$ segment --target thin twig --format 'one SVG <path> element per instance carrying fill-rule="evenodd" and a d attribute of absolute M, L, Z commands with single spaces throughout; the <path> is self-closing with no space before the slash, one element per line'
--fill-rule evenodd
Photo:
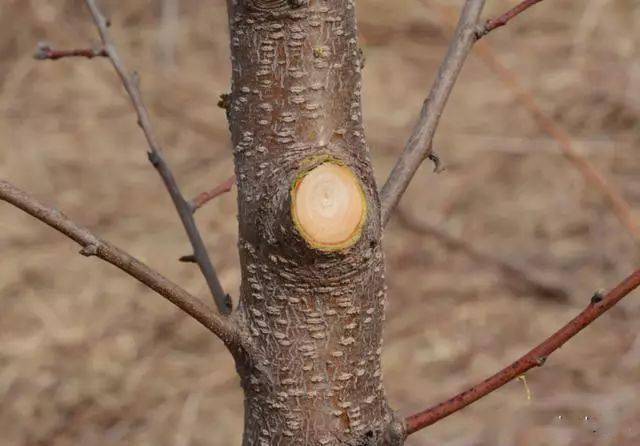
<path fill-rule="evenodd" d="M 531 115 L 543 131 L 556 140 L 562 153 L 577 169 L 587 183 L 596 186 L 619 221 L 637 242 L 640 242 L 640 228 L 632 216 L 631 206 L 616 187 L 608 181 L 606 177 L 587 159 L 574 148 L 572 139 L 568 132 L 547 115 L 542 109 L 534 97 L 519 81 L 517 75 L 500 61 L 492 47 L 486 42 L 479 42 L 477 46 L 478 55 L 503 82 L 510 88 L 517 100 Z"/>
<path fill-rule="evenodd" d="M 195 257 L 191 254 L 182 256 L 178 259 L 180 262 L 187 263 L 196 263 L 196 261 Z"/>
<path fill-rule="evenodd" d="M 236 176 L 232 175 L 223 182 L 211 189 L 211 190 L 200 193 L 189 202 L 191 208 L 194 213 L 201 207 L 208 202 L 225 193 L 229 192 L 232 188 L 236 181 Z"/>
<path fill-rule="evenodd" d="M 233 322 L 216 314 L 214 310 L 186 291 L 146 265 L 118 248 L 99 238 L 85 228 L 78 225 L 56 209 L 50 208 L 40 203 L 26 193 L 5 180 L 0 180 L 0 199 L 17 207 L 25 212 L 55 229 L 81 245 L 81 254 L 88 256 L 96 256 L 110 263 L 138 280 L 171 302 L 215 334 L 229 347 L 237 347 L 240 342 L 239 330 Z"/>
<path fill-rule="evenodd" d="M 422 412 L 410 416 L 405 420 L 407 436 L 414 433 L 460 410 L 503 386 L 533 368 L 542 366 L 550 355 L 611 308 L 640 285 L 640 271 L 639 269 L 625 279 L 605 296 L 596 293 L 587 308 L 563 327 L 519 359 L 499 372 L 473 387 L 444 402 L 430 408 Z"/>
<path fill-rule="evenodd" d="M 633 217 L 631 206 L 616 187 L 612 185 L 602 173 L 587 159 L 574 148 L 572 139 L 568 132 L 545 113 L 536 100 L 532 93 L 523 86 L 516 74 L 501 62 L 493 48 L 485 41 L 480 41 L 476 46 L 477 54 L 512 92 L 519 103 L 529 112 L 541 129 L 556 141 L 563 155 L 575 166 L 586 182 L 593 185 L 598 189 L 617 218 L 634 239 L 636 242 L 640 242 L 640 227 Z M 435 3 L 432 5 L 440 11 L 445 23 L 453 24 L 455 19 L 453 8 Z"/>
<path fill-rule="evenodd" d="M 420 117 L 402 153 L 398 159 L 381 191 L 381 207 L 383 226 L 387 223 L 390 217 L 420 165 L 430 154 L 432 150 L 432 142 L 445 106 L 470 51 L 476 41 L 493 30 L 505 24 L 514 17 L 542 0 L 533 1 L 527 0 L 495 20 L 489 20 L 483 27 L 478 27 L 479 17 L 484 6 L 485 0 L 467 0 L 460 15 L 453 40 L 441 65 L 428 97 L 424 104 L 420 113 Z"/>
<path fill-rule="evenodd" d="M 440 227 L 424 222 L 419 222 L 400 207 L 395 210 L 398 222 L 407 229 L 417 234 L 431 236 L 444 244 L 450 249 L 461 251 L 482 265 L 487 265 L 497 269 L 510 278 L 515 286 L 521 286 L 525 287 L 541 297 L 558 302 L 566 302 L 569 296 L 565 287 L 538 276 L 533 272 L 512 262 L 485 251 L 463 239 L 455 236 Z"/>
<path fill-rule="evenodd" d="M 55 50 L 48 44 L 42 42 L 38 44 L 34 58 L 38 60 L 57 60 L 62 58 L 75 57 L 82 57 L 90 59 L 97 57 L 108 57 L 106 50 L 102 48 L 91 49 L 89 48 L 66 50 Z"/>
<path fill-rule="evenodd" d="M 520 3 L 502 15 L 496 18 L 487 20 L 482 28 L 478 32 L 478 37 L 480 38 L 497 28 L 504 26 L 511 20 L 529 8 L 542 1 L 543 0 L 525 0 Z"/>
<path fill-rule="evenodd" d="M 219 311 L 223 314 L 231 314 L 231 300 L 229 295 L 224 292 L 219 280 L 215 269 L 208 255 L 203 241 L 195 222 L 190 204 L 185 200 L 171 171 L 161 152 L 160 145 L 152 129 L 149 114 L 138 86 L 139 81 L 136 72 L 130 75 L 119 56 L 108 29 L 110 24 L 99 9 L 95 0 L 84 0 L 89 9 L 100 36 L 103 47 L 102 51 L 111 62 L 129 96 L 138 118 L 138 124 L 143 132 L 149 147 L 148 154 L 149 159 L 160 175 L 173 201 L 193 249 L 193 254 L 205 279 Z"/>

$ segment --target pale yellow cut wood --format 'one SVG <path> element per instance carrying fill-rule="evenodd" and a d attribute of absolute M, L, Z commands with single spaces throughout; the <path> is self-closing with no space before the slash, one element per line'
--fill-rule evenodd
<path fill-rule="evenodd" d="M 329 161 L 324 163 L 313 169 L 297 180 L 292 189 L 292 216 L 297 229 L 310 246 L 317 249 L 333 251 L 347 248 L 355 243 L 359 238 L 366 216 L 366 199 L 360 181 L 349 167 Z"/>

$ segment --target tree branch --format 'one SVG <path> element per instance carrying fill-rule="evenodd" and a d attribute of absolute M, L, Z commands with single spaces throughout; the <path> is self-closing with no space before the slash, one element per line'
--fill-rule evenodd
<path fill-rule="evenodd" d="M 84 0 L 90 11 L 105 49 L 111 62 L 131 100 L 138 117 L 138 123 L 146 138 L 149 148 L 149 159 L 160 175 L 174 203 L 194 251 L 193 254 L 197 262 L 213 296 L 219 311 L 223 314 L 229 314 L 231 310 L 231 300 L 229 295 L 224 292 L 214 267 L 207 253 L 204 243 L 195 223 L 192 210 L 180 191 L 176 181 L 168 165 L 162 156 L 159 144 L 152 129 L 148 111 L 142 99 L 136 76 L 128 75 L 113 43 L 108 28 L 109 24 L 99 9 L 95 0 Z"/>
<path fill-rule="evenodd" d="M 524 87 L 515 73 L 502 63 L 494 50 L 485 40 L 476 45 L 477 54 L 482 60 L 512 92 L 522 107 L 526 109 L 542 130 L 555 139 L 562 153 L 575 167 L 587 183 L 592 185 L 599 190 L 613 213 L 637 243 L 640 242 L 640 227 L 633 217 L 632 212 L 632 207 L 619 190 L 586 158 L 575 149 L 572 139 L 568 132 L 545 113 L 531 92 Z M 450 7 L 434 3 L 433 6 L 440 10 L 444 23 L 455 24 L 454 10 Z M 512 17 L 516 16 L 511 11 L 522 11 L 527 8 L 516 7 L 504 16 Z M 536 3 L 523 2 L 530 6 Z"/>
<path fill-rule="evenodd" d="M 54 60 L 71 57 L 82 57 L 90 59 L 97 57 L 108 57 L 106 50 L 102 48 L 91 49 L 89 48 L 66 50 L 55 50 L 48 44 L 43 42 L 39 42 L 34 58 L 38 60 Z"/>
<path fill-rule="evenodd" d="M 381 203 L 382 221 L 385 226 L 388 221 L 392 211 L 397 205 L 402 195 L 405 191 L 418 168 L 430 153 L 432 141 L 442 113 L 460 72 L 473 44 L 477 38 L 477 25 L 486 0 L 467 0 L 462 10 L 453 40 L 440 67 L 430 93 L 423 105 L 418 122 L 414 128 L 405 148 L 396 163 L 381 191 Z"/>
<path fill-rule="evenodd" d="M 98 7 L 95 0 L 85 0 L 97 29 L 103 46 L 99 53 L 109 59 L 120 79 L 129 97 L 138 117 L 138 124 L 143 132 L 149 147 L 148 154 L 149 159 L 160 175 L 172 199 L 193 249 L 193 255 L 205 279 L 219 311 L 223 314 L 230 314 L 232 308 L 230 296 L 224 292 L 196 225 L 191 207 L 182 194 L 172 172 L 162 154 L 159 143 L 152 128 L 148 111 L 144 102 L 138 85 L 139 81 L 136 73 L 129 74 L 120 58 L 109 32 L 108 28 L 110 24 Z M 73 55 L 88 55 L 82 54 L 84 50 L 56 51 L 49 49 L 36 53 L 37 58 L 50 59 L 56 59 Z"/>
<path fill-rule="evenodd" d="M 40 203 L 26 193 L 5 180 L 0 180 L 0 199 L 19 208 L 28 214 L 52 227 L 82 246 L 80 253 L 86 256 L 96 256 L 110 263 L 138 280 L 164 297 L 192 317 L 217 336 L 230 348 L 240 346 L 241 340 L 239 329 L 233 321 L 217 315 L 214 310 L 186 291 L 146 265 L 118 248 L 92 234 L 89 230 L 78 225 L 56 209 L 50 208 Z"/>
<path fill-rule="evenodd" d="M 526 109 L 542 130 L 555 139 L 562 153 L 568 161 L 572 163 L 588 184 L 595 186 L 601 193 L 612 212 L 633 238 L 636 242 L 640 242 L 640 229 L 632 214 L 632 207 L 617 188 L 586 158 L 579 153 L 575 148 L 570 134 L 544 112 L 530 91 L 523 87 L 516 74 L 501 62 L 488 42 L 479 42 L 477 46 L 477 54 L 513 93 L 517 101 Z"/>
<path fill-rule="evenodd" d="M 205 204 L 210 201 L 223 194 L 229 192 L 232 188 L 236 181 L 236 175 L 232 175 L 221 183 L 208 191 L 202 192 L 192 199 L 189 203 L 190 207 L 194 213 Z"/>
<path fill-rule="evenodd" d="M 530 7 L 543 0 L 527 0 L 496 19 L 488 20 L 483 27 L 478 27 L 479 17 L 484 6 L 485 0 L 467 0 L 461 12 L 453 40 L 441 65 L 433 85 L 420 113 L 420 117 L 403 151 L 392 170 L 381 191 L 382 222 L 385 226 L 420 165 L 432 153 L 432 142 L 445 106 L 468 55 L 476 41 L 493 30 L 506 24 L 510 20 Z"/>
<path fill-rule="evenodd" d="M 598 293 L 594 294 L 588 307 L 572 320 L 542 343 L 513 363 L 494 375 L 473 387 L 444 402 L 430 408 L 422 412 L 407 417 L 405 421 L 407 435 L 414 433 L 460 410 L 503 386 L 533 368 L 542 366 L 550 355 L 611 308 L 640 285 L 640 270 L 637 270 L 604 296 Z"/>

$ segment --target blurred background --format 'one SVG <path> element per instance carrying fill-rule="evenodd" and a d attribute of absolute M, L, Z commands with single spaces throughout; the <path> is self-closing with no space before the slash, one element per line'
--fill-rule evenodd
<path fill-rule="evenodd" d="M 447 170 L 436 175 L 427 162 L 416 176 L 385 236 L 390 302 L 385 335 L 384 366 L 388 395 L 394 407 L 406 415 L 439 401 L 486 377 L 529 349 L 583 308 L 595 290 L 614 285 L 640 263 L 640 246 L 611 211 L 598 188 L 586 180 L 489 65 L 485 51 L 471 55 L 448 106 L 434 144 Z M 79 256 L 77 245 L 14 208 L 0 202 L 0 443 L 8 445 L 238 445 L 241 437 L 242 396 L 230 356 L 208 332 L 140 284 L 105 263 Z M 145 261 L 202 298 L 209 296 L 196 267 L 176 261 L 190 249 L 173 207 L 157 175 L 146 160 L 144 140 L 114 72 L 105 60 L 35 61 L 32 57 L 38 41 L 49 41 L 57 48 L 86 47 L 98 39 L 81 0 L 3 0 L 0 4 L 0 174 Z M 547 0 L 485 39 L 490 51 L 539 104 L 544 114 L 570 135 L 574 150 L 594 164 L 627 201 L 637 224 L 640 220 L 640 0 Z M 640 298 L 636 293 L 559 351 L 541 368 L 409 440 L 412 446 L 640 445 Z M 187 197 L 212 187 L 233 173 L 227 124 L 216 100 L 229 89 L 230 68 L 225 3 L 190 0 L 101 1 L 112 20 L 112 31 L 127 65 L 140 71 L 142 89 L 167 156 Z M 366 58 L 364 74 L 364 115 L 377 176 L 382 183 L 405 142 L 452 34 L 442 8 L 458 8 L 460 0 L 358 0 L 360 35 Z M 237 295 L 239 276 L 236 242 L 235 191 L 216 199 L 198 213 L 198 221 L 226 289 Z M 485 17 L 504 11 L 516 1 L 488 0 Z"/>

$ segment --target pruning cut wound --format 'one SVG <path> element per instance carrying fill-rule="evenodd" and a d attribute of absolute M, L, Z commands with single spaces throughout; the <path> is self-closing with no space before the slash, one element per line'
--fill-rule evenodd
<path fill-rule="evenodd" d="M 345 249 L 356 243 L 360 237 L 366 219 L 367 209 L 366 197 L 360 181 L 350 168 L 336 161 L 331 160 L 323 163 L 301 174 L 294 182 L 291 192 L 291 213 L 295 227 L 310 247 L 324 251 L 336 251 Z"/>

